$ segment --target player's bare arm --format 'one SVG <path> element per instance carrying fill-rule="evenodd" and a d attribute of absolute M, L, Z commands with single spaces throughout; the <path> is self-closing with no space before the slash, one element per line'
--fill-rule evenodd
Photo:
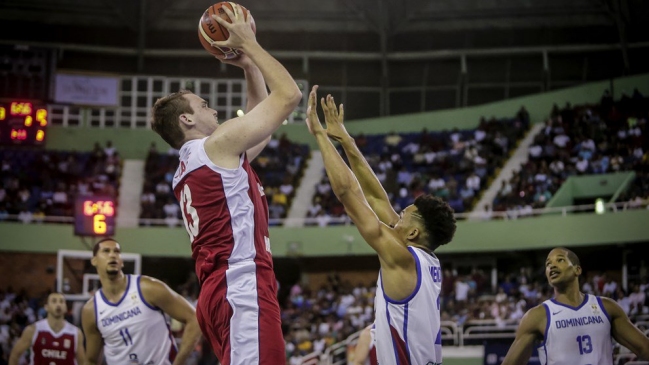
<path fill-rule="evenodd" d="M 90 299 L 84 306 L 82 310 L 82 322 L 83 332 L 85 335 L 85 365 L 94 365 L 98 363 L 100 354 L 103 347 L 103 339 L 96 325 L 95 308 L 94 300 Z"/>
<path fill-rule="evenodd" d="M 20 357 L 29 349 L 31 345 L 31 341 L 34 335 L 35 331 L 35 325 L 28 325 L 23 331 L 20 338 L 15 344 L 10 354 L 9 361 L 9 365 L 18 365 Z"/>
<path fill-rule="evenodd" d="M 232 59 L 224 59 L 217 57 L 220 61 L 227 64 L 231 64 L 240 68 L 244 71 L 244 76 L 246 81 L 247 95 L 246 113 L 253 109 L 262 101 L 268 97 L 268 94 L 263 76 L 260 70 L 248 56 L 242 53 L 239 57 Z M 266 147 L 272 136 L 269 136 L 257 145 L 247 150 L 247 155 L 250 162 Z"/>
<path fill-rule="evenodd" d="M 205 145 L 205 150 L 212 161 L 221 167 L 232 168 L 237 167 L 239 155 L 265 141 L 282 123 L 298 104 L 302 95 L 297 85 L 286 69 L 257 43 L 250 24 L 252 17 L 248 16 L 245 21 L 241 7 L 237 7 L 237 18 L 229 9 L 223 8 L 230 18 L 235 20 L 230 24 L 219 17 L 215 17 L 216 21 L 228 30 L 230 34 L 228 41 L 216 42 L 217 45 L 240 49 L 257 65 L 270 90 L 269 96 L 261 102 L 244 116 L 230 120 L 220 125 L 208 139 Z"/>
<path fill-rule="evenodd" d="M 83 342 L 84 338 L 83 332 L 79 329 L 77 327 L 77 337 L 76 352 L 75 356 L 77 363 L 77 364 L 82 365 L 85 363 L 84 340 Z"/>
<path fill-rule="evenodd" d="M 175 365 L 184 364 L 194 348 L 201 335 L 194 308 L 185 299 L 159 280 L 146 276 L 142 276 L 140 280 L 140 286 L 145 300 L 150 304 L 160 309 L 174 319 L 185 324 L 181 346 L 174 362 Z"/>
<path fill-rule="evenodd" d="M 526 365 L 532 354 L 535 342 L 542 340 L 545 329 L 545 324 L 547 320 L 545 309 L 543 305 L 538 305 L 527 312 L 523 317 L 516 332 L 515 338 L 502 364 L 503 365 Z"/>
<path fill-rule="evenodd" d="M 649 338 L 642 333 L 639 329 L 632 324 L 628 317 L 619 305 L 610 298 L 602 297 L 602 302 L 606 310 L 610 317 L 611 323 L 611 334 L 616 341 L 633 352 L 642 360 L 649 361 Z"/>
<path fill-rule="evenodd" d="M 392 207 L 387 194 L 374 172 L 356 145 L 354 139 L 349 134 L 344 126 L 344 109 L 342 103 L 337 110 L 333 96 L 327 96 L 326 101 L 323 101 L 323 107 L 328 136 L 332 139 L 340 142 L 349 160 L 353 172 L 359 182 L 363 192 L 368 202 L 380 220 L 384 223 L 391 226 L 397 222 L 399 217 Z M 317 85 L 313 87 L 317 90 Z"/>
<path fill-rule="evenodd" d="M 371 338 L 371 325 L 363 329 L 360 335 L 354 351 L 353 365 L 364 365 L 369 355 L 370 344 Z"/>
<path fill-rule="evenodd" d="M 346 211 L 367 243 L 378 253 L 381 264 L 381 268 L 384 279 L 384 287 L 386 294 L 394 298 L 404 298 L 411 294 L 416 282 L 416 273 L 415 260 L 407 248 L 399 243 L 392 229 L 380 221 L 369 205 L 363 194 L 360 186 L 353 173 L 347 166 L 329 139 L 316 114 L 316 92 L 313 88 L 309 97 L 307 125 L 310 131 L 315 137 L 322 153 L 325 166 L 332 188 L 335 194 L 345 207 Z M 414 276 L 414 282 L 411 289 L 406 283 L 411 283 Z"/>

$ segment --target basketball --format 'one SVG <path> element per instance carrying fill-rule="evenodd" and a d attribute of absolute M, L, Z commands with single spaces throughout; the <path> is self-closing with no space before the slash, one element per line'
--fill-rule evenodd
<path fill-rule="evenodd" d="M 211 6 L 205 11 L 200 19 L 198 27 L 198 37 L 202 45 L 210 54 L 227 59 L 233 59 L 239 56 L 240 50 L 227 47 L 220 47 L 212 44 L 217 41 L 223 41 L 227 40 L 229 36 L 229 32 L 212 18 L 212 15 L 218 15 L 223 19 L 231 23 L 230 19 L 223 8 L 226 7 L 236 14 L 234 7 L 241 7 L 245 16 L 247 17 L 247 9 L 241 5 L 231 2 L 221 2 Z M 256 32 L 254 18 L 251 22 L 253 32 Z"/>

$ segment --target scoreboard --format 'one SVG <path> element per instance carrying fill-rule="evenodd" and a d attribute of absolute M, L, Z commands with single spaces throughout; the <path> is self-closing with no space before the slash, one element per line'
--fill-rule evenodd
<path fill-rule="evenodd" d="M 39 146 L 45 144 L 46 131 L 48 123 L 48 116 L 47 109 L 42 105 L 35 104 L 31 102 L 19 101 L 11 101 L 7 102 L 0 102 L 0 145 L 7 146 Z"/>
<path fill-rule="evenodd" d="M 75 224 L 74 234 L 81 236 L 112 236 L 115 232 L 115 217 L 116 215 L 114 198 L 106 196 L 78 196 L 75 201 L 75 217 L 74 226 Z"/>

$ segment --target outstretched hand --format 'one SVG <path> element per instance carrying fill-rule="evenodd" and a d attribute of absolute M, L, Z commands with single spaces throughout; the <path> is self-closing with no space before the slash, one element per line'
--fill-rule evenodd
<path fill-rule="evenodd" d="M 237 5 L 238 6 L 234 6 L 234 12 L 227 7 L 222 8 L 233 23 L 229 22 L 216 15 L 212 15 L 212 18 L 219 24 L 228 30 L 229 34 L 229 38 L 224 41 L 215 41 L 214 44 L 220 47 L 226 47 L 238 49 L 242 48 L 244 44 L 251 41 L 256 42 L 255 34 L 252 29 L 252 17 L 249 10 L 244 18 L 243 8 Z"/>
<path fill-rule="evenodd" d="M 325 117 L 325 122 L 327 127 L 326 131 L 328 136 L 335 141 L 341 142 L 343 138 L 349 135 L 343 124 L 344 118 L 344 111 L 342 103 L 339 105 L 339 109 L 337 109 L 333 96 L 327 94 L 326 100 L 323 98 L 321 102 Z"/>
<path fill-rule="evenodd" d="M 310 133 L 315 136 L 320 133 L 325 133 L 326 131 L 322 126 L 317 114 L 317 104 L 316 102 L 318 85 L 314 85 L 309 95 L 308 102 L 306 123 Z"/>

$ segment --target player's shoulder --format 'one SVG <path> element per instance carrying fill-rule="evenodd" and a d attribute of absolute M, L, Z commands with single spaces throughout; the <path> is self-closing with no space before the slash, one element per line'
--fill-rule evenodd
<path fill-rule="evenodd" d="M 601 305 L 605 308 L 603 308 L 611 317 L 611 319 L 620 315 L 620 313 L 624 314 L 624 312 L 616 301 L 610 298 L 602 296 L 596 296 L 600 301 Z"/>
<path fill-rule="evenodd" d="M 94 296 L 93 296 L 85 302 L 81 310 L 94 310 L 95 304 Z"/>
<path fill-rule="evenodd" d="M 138 280 L 139 280 L 141 290 L 143 286 L 150 287 L 164 286 L 165 284 L 160 280 L 153 277 L 144 275 L 140 275 Z"/>
<path fill-rule="evenodd" d="M 532 332 L 538 332 L 544 330 L 548 319 L 547 314 L 546 306 L 542 303 L 527 311 L 521 320 L 519 329 Z"/>
<path fill-rule="evenodd" d="M 167 293 L 172 290 L 162 281 L 153 277 L 142 275 L 139 278 L 139 288 L 141 293 L 146 301 L 150 303 L 155 305 L 155 301 L 162 295 Z"/>
<path fill-rule="evenodd" d="M 36 322 L 25 327 L 23 331 L 23 335 L 25 335 L 32 336 L 37 330 Z"/>
<path fill-rule="evenodd" d="M 95 311 L 96 303 L 95 299 L 94 294 L 90 299 L 86 301 L 82 308 L 82 317 L 85 316 L 92 316 L 94 319 L 96 310 Z"/>

